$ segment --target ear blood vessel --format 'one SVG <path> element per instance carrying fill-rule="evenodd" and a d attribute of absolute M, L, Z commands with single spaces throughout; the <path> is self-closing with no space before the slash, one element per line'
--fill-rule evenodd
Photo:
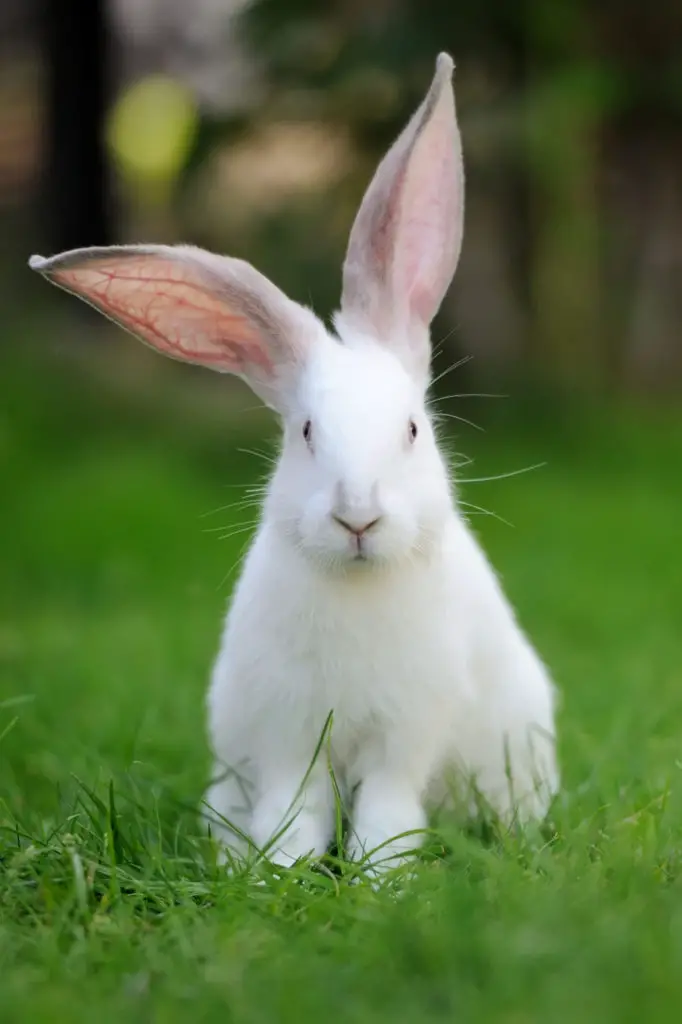
<path fill-rule="evenodd" d="M 282 418 L 285 441 L 264 502 L 262 518 L 232 597 L 208 694 L 209 733 L 215 759 L 214 779 L 206 795 L 213 831 L 230 857 L 248 856 L 255 847 L 282 865 L 324 853 L 334 834 L 335 795 L 327 764 L 327 751 L 351 822 L 346 853 L 378 870 L 397 864 L 419 845 L 431 803 L 450 799 L 472 815 L 484 804 L 505 822 L 543 817 L 560 782 L 555 753 L 554 687 L 540 658 L 521 629 L 491 567 L 459 510 L 447 467 L 438 447 L 425 402 L 431 352 L 429 328 L 455 270 L 462 241 L 464 174 L 452 85 L 452 59 L 442 53 L 424 101 L 377 168 L 351 230 L 334 333 L 247 263 L 187 246 L 144 245 L 74 250 L 49 258 L 31 257 L 31 267 L 95 307 L 162 354 L 240 376 Z M 321 735 L 331 719 L 329 742 L 320 746 Z"/>

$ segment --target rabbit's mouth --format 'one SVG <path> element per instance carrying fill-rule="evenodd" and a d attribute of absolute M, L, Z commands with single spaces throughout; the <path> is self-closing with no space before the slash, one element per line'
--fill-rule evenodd
<path fill-rule="evenodd" d="M 363 533 L 355 537 L 351 557 L 351 561 L 355 563 L 368 563 L 376 560 L 376 552 L 372 543 L 369 537 Z"/>
<path fill-rule="evenodd" d="M 305 557 L 315 562 L 323 569 L 345 567 L 360 574 L 412 559 L 415 553 L 422 550 L 422 534 L 416 520 L 399 507 L 394 512 L 390 508 L 374 519 L 357 517 L 357 521 L 331 515 L 325 510 L 321 516 L 314 509 L 295 520 L 279 520 L 287 538 L 293 541 L 295 548 Z"/>

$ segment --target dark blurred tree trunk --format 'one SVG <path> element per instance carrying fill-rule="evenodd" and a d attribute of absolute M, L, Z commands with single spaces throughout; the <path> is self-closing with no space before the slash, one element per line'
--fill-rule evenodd
<path fill-rule="evenodd" d="M 544 22 L 543 36 L 537 28 L 548 8 L 545 0 L 534 0 L 529 11 L 528 32 L 532 34 L 530 78 L 526 101 L 527 164 L 532 202 L 532 242 L 529 358 L 540 377 L 559 388 L 598 393 L 609 383 L 604 344 L 602 251 L 603 221 L 598 189 L 600 170 L 599 133 L 607 112 L 603 77 L 595 64 L 593 40 L 593 11 L 584 0 L 565 2 L 561 32 L 553 22 Z"/>
<path fill-rule="evenodd" d="M 96 244 L 110 244 L 113 240 L 108 172 L 103 140 L 103 124 L 107 105 L 110 65 L 109 34 L 106 15 L 106 0 L 41 0 L 41 28 L 46 66 L 47 122 L 44 194 L 45 242 L 50 252 Z"/>
<path fill-rule="evenodd" d="M 609 315 L 615 329 L 610 340 L 609 357 L 615 382 L 635 390 L 664 391 L 682 381 L 682 295 L 679 284 L 682 279 L 682 176 L 682 141 L 678 78 L 682 48 L 682 8 L 678 5 L 643 5 L 635 0 L 612 0 L 601 7 L 595 21 L 595 34 L 603 59 L 628 86 L 604 133 L 604 203 L 609 223 L 608 272 Z"/>

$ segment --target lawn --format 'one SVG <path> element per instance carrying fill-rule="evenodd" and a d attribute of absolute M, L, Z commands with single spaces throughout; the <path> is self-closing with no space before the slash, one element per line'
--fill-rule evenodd
<path fill-rule="evenodd" d="M 480 834 L 440 820 L 428 856 L 396 895 L 301 868 L 283 876 L 227 877 L 216 865 L 196 812 L 208 767 L 202 699 L 238 555 L 248 534 L 248 509 L 225 508 L 265 471 L 263 461 L 238 449 L 269 449 L 269 422 L 257 413 L 236 417 L 197 415 L 174 398 L 196 374 L 173 366 L 166 391 L 144 375 L 126 392 L 76 361 L 54 360 L 38 372 L 31 355 L 0 364 L 0 1015 L 1 1021 L 194 1022 L 423 1021 L 678 1022 L 682 1003 L 682 570 L 682 416 L 660 410 L 541 411 L 519 419 L 516 400 L 465 405 L 488 428 L 481 434 L 457 423 L 458 444 L 476 460 L 462 475 L 485 478 L 546 461 L 542 470 L 462 487 L 464 499 L 499 514 L 472 518 L 520 613 L 559 682 L 563 697 L 560 723 L 565 789 L 545 830 L 525 835 Z"/>

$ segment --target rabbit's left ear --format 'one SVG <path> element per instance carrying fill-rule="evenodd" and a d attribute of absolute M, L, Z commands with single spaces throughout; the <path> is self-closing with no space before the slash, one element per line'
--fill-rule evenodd
<path fill-rule="evenodd" d="M 340 322 L 375 337 L 384 344 L 402 348 L 401 354 L 414 372 L 427 373 L 430 356 L 428 328 L 440 305 L 454 273 L 462 242 L 464 178 L 460 136 L 456 120 L 452 81 L 453 61 L 446 53 L 439 54 L 434 79 L 424 101 L 382 161 L 364 197 L 351 232 L 343 273 L 343 288 Z"/>
<path fill-rule="evenodd" d="M 325 332 L 312 312 L 291 300 L 247 262 L 217 255 L 193 247 L 149 245 L 72 250 L 50 258 L 31 257 L 30 266 L 63 289 L 77 295 L 157 351 L 173 358 L 241 376 L 269 406 L 283 413 L 290 404 L 298 376 L 311 348 Z"/>

